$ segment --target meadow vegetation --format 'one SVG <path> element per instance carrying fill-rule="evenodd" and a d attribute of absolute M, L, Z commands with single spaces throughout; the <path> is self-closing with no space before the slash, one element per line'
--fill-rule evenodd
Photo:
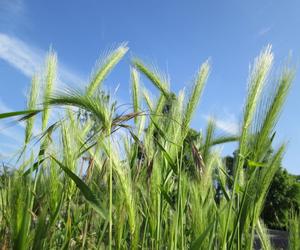
<path fill-rule="evenodd" d="M 258 235 L 263 249 L 272 249 L 265 225 L 261 218 L 265 200 L 274 176 L 280 166 L 286 147 L 284 143 L 270 151 L 275 135 L 275 127 L 294 77 L 294 70 L 285 65 L 278 75 L 272 74 L 273 56 L 270 45 L 256 58 L 250 70 L 244 107 L 241 119 L 239 135 L 217 135 L 215 122 L 212 118 L 202 132 L 191 130 L 190 125 L 210 73 L 209 61 L 204 62 L 196 72 L 193 84 L 189 92 L 182 90 L 177 93 L 172 93 L 168 77 L 139 59 L 133 59 L 130 65 L 132 104 L 125 108 L 113 100 L 103 87 L 103 82 L 129 49 L 126 44 L 122 44 L 104 57 L 93 72 L 90 81 L 84 89 L 54 89 L 57 67 L 57 56 L 52 50 L 47 57 L 44 72 L 33 77 L 26 111 L 1 114 L 0 119 L 18 117 L 26 124 L 24 144 L 20 146 L 14 172 L 4 168 L 1 175 L 0 200 L 0 244 L 2 249 L 218 249 L 253 249 L 254 239 Z M 231 176 L 217 145 L 237 141 L 238 147 Z M 291 213 L 288 228 L 291 249 L 299 249 L 300 223 L 296 213 Z M 142 80 L 152 83 L 157 88 L 157 99 L 153 98 L 142 84 Z M 49 118 L 53 110 L 59 110 L 60 116 L 54 121 Z M 40 123 L 39 134 L 33 129 Z"/>

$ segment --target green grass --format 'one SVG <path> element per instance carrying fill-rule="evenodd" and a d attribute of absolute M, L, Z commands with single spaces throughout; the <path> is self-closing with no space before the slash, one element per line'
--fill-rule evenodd
<path fill-rule="evenodd" d="M 171 92 L 169 79 L 153 67 L 148 67 L 139 59 L 133 59 L 130 70 L 131 75 L 132 109 L 119 115 L 116 105 L 101 88 L 103 82 L 128 50 L 126 44 L 122 44 L 104 57 L 93 72 L 90 82 L 84 90 L 72 89 L 53 91 L 56 78 L 57 55 L 51 51 L 47 58 L 44 77 L 34 76 L 28 98 L 27 111 L 0 114 L 0 118 L 19 116 L 26 121 L 24 144 L 20 145 L 21 153 L 14 172 L 3 172 L 1 177 L 0 202 L 0 245 L 2 249 L 222 249 L 252 249 L 255 233 L 260 237 L 264 249 L 272 249 L 264 224 L 260 217 L 266 196 L 274 175 L 281 163 L 285 150 L 284 143 L 273 152 L 269 151 L 274 135 L 274 130 L 294 76 L 293 70 L 284 68 L 278 78 L 268 76 L 272 70 L 273 56 L 270 45 L 254 61 L 248 82 L 248 89 L 239 134 L 217 136 L 214 119 L 209 121 L 203 133 L 195 133 L 189 127 L 210 73 L 210 62 L 204 62 L 197 71 L 193 85 L 188 95 L 183 90 L 176 94 Z M 220 153 L 214 145 L 238 141 L 237 159 L 235 163 L 233 176 L 229 175 Z M 290 245 L 299 246 L 299 224 L 294 214 L 290 223 Z M 53 124 L 49 124 L 49 113 L 54 107 L 64 108 L 64 116 Z M 159 91 L 156 101 L 141 84 L 142 80 L 151 82 Z M 33 136 L 33 127 L 37 119 L 41 119 L 40 138 Z M 217 197 L 217 182 L 223 192 Z M 37 94 L 43 98 L 42 105 L 38 103 Z M 42 111 L 41 117 L 35 115 Z"/>

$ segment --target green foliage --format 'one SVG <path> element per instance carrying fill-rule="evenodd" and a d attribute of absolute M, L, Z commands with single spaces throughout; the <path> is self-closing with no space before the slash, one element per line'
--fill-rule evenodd
<path fill-rule="evenodd" d="M 265 204 L 262 214 L 262 218 L 269 228 L 282 229 L 288 227 L 288 223 L 291 210 L 299 212 L 300 210 L 300 182 L 296 181 L 294 176 L 291 175 L 285 170 L 281 168 L 276 172 L 268 193 Z"/>

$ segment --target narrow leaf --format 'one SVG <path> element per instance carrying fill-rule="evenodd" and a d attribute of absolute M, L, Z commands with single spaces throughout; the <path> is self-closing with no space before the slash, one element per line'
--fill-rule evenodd
<path fill-rule="evenodd" d="M 81 192 L 87 201 L 94 209 L 97 213 L 105 219 L 109 219 L 108 218 L 107 214 L 101 206 L 98 199 L 97 199 L 95 195 L 89 187 L 75 174 L 68 168 L 65 166 L 55 158 L 52 155 L 51 157 L 60 167 L 74 182 Z"/>

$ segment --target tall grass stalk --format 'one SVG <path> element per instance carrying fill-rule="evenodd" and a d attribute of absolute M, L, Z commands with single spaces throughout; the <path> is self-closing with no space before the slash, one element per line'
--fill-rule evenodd
<path fill-rule="evenodd" d="M 30 91 L 28 95 L 27 109 L 29 110 L 33 110 L 37 109 L 37 103 L 38 97 L 39 91 L 38 93 L 39 87 L 39 79 L 38 75 L 34 75 L 32 79 L 32 81 Z M 31 117 L 26 121 L 25 136 L 25 145 L 27 145 L 31 139 L 32 137 L 33 128 L 35 116 L 32 117 Z"/>
<path fill-rule="evenodd" d="M 45 80 L 44 89 L 44 97 L 43 95 L 44 106 L 43 108 L 44 110 L 42 114 L 42 132 L 46 129 L 49 117 L 49 106 L 47 101 L 52 92 L 53 87 L 56 80 L 57 62 L 57 54 L 52 51 L 50 51 L 46 59 L 46 64 L 45 75 L 44 82 Z"/>

